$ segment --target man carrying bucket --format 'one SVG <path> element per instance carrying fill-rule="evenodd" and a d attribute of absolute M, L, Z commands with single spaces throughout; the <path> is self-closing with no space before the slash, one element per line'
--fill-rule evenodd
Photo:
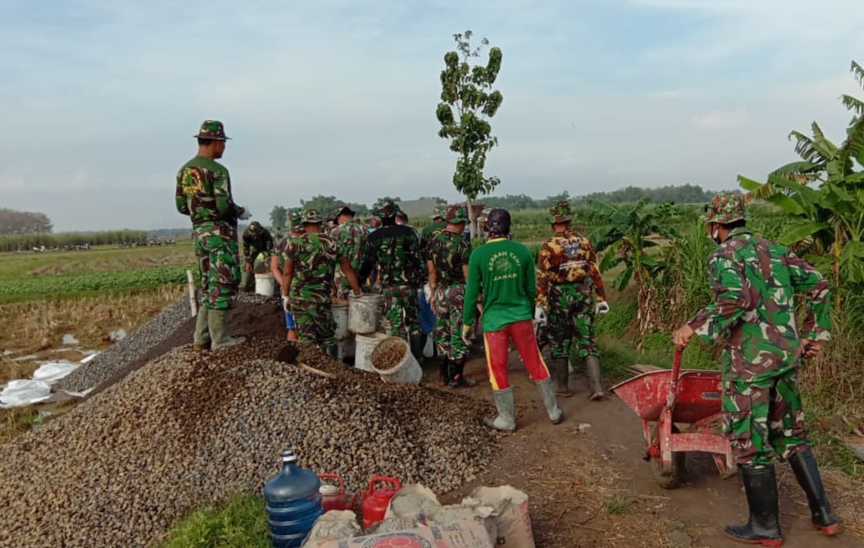
<path fill-rule="evenodd" d="M 336 240 L 340 255 L 348 258 L 355 273 L 360 272 L 366 249 L 368 234 L 368 229 L 362 224 L 355 220 L 355 213 L 348 205 L 340 204 L 336 209 L 334 216 L 336 225 L 331 232 L 332 237 Z M 337 272 L 335 281 L 336 287 L 336 298 L 347 299 L 351 292 L 351 288 L 348 280 Z"/>
<path fill-rule="evenodd" d="M 339 264 L 355 295 L 361 294 L 357 278 L 348 258 L 340 255 L 336 242 L 329 236 L 323 232 L 323 219 L 315 209 L 307 208 L 302 214 L 302 222 L 305 233 L 288 243 L 285 259 L 283 295 L 288 297 L 288 304 L 296 322 L 299 340 L 317 345 L 323 349 L 333 358 L 337 358 L 338 348 L 334 336 L 336 327 L 332 312 L 331 287 L 336 265 Z"/>
<path fill-rule="evenodd" d="M 273 253 L 273 238 L 269 231 L 265 228 L 257 221 L 253 221 L 242 235 L 244 262 L 244 269 L 241 278 L 240 290 L 250 292 L 254 281 L 253 271 L 256 258 L 263 254 L 267 262 Z"/>
<path fill-rule="evenodd" d="M 686 347 L 695 334 L 709 344 L 722 335 L 725 339 L 722 407 L 724 432 L 730 441 L 742 474 L 749 511 L 748 524 L 725 527 L 726 535 L 738 542 L 779 547 L 782 543 L 779 520 L 778 495 L 774 464 L 775 459 L 788 461 L 808 500 L 813 526 L 827 535 L 837 534 L 838 525 L 823 487 L 816 461 L 807 441 L 801 399 L 797 386 L 797 372 L 803 357 L 813 358 L 830 337 L 830 300 L 828 283 L 817 270 L 783 246 L 753 235 L 747 228 L 743 199 L 739 194 L 719 193 L 705 207 L 706 228 L 718 246 L 709 259 L 709 269 L 715 300 L 674 333 L 673 342 L 680 348 Z M 796 327 L 796 294 L 806 297 L 805 316 L 800 330 Z"/>
<path fill-rule="evenodd" d="M 270 265 L 271 272 L 280 287 L 280 294 L 284 294 L 283 288 L 285 287 L 282 274 L 284 270 L 285 256 L 289 243 L 293 242 L 305 233 L 301 220 L 301 212 L 300 208 L 291 208 L 288 212 L 288 220 L 289 234 L 280 241 L 275 249 L 275 253 L 271 256 Z M 286 340 L 298 340 L 296 324 L 294 317 L 290 310 L 287 297 L 283 296 L 283 306 L 287 333 Z"/>
<path fill-rule="evenodd" d="M 508 350 L 510 340 L 514 343 L 531 377 L 535 381 L 543 399 L 548 415 L 553 424 L 561 423 L 563 413 L 557 403 L 549 371 L 540 354 L 532 321 L 536 291 L 536 278 L 532 254 L 524 244 L 510 240 L 510 215 L 505 209 L 495 208 L 487 216 L 488 241 L 471 253 L 468 269 L 468 276 L 463 313 L 462 337 L 467 346 L 473 336 L 473 327 L 477 314 L 478 295 L 482 291 L 483 326 L 488 369 L 498 416 L 494 419 L 486 419 L 486 424 L 498 430 L 515 431 L 513 387 L 509 385 L 507 374 Z"/>
<path fill-rule="evenodd" d="M 434 329 L 434 337 L 440 363 L 439 370 L 439 379 L 442 386 L 448 385 L 453 388 L 474 386 L 475 382 L 464 379 L 464 371 L 467 349 L 461 336 L 462 314 L 464 305 L 465 283 L 468 272 L 468 264 L 471 248 L 462 236 L 467 219 L 467 209 L 458 205 L 452 207 L 446 212 L 446 227 L 430 235 L 425 248 L 425 255 L 427 259 L 429 285 L 431 290 L 431 301 L 436 317 Z"/>

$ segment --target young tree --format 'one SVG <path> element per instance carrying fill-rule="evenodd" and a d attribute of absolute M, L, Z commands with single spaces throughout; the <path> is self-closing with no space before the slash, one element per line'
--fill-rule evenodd
<path fill-rule="evenodd" d="M 280 205 L 275 205 L 270 214 L 270 219 L 274 230 L 278 231 L 282 229 L 286 226 L 287 216 L 287 208 Z"/>
<path fill-rule="evenodd" d="M 498 144 L 497 138 L 491 135 L 491 125 L 487 120 L 495 115 L 503 100 L 502 94 L 492 88 L 501 66 L 502 58 L 501 50 L 496 47 L 490 48 L 487 66 L 469 64 L 469 59 L 480 57 L 480 53 L 490 42 L 484 37 L 478 47 L 472 48 L 470 42 L 473 32 L 467 29 L 464 33 L 452 35 L 457 46 L 455 51 L 447 52 L 444 57 L 445 68 L 441 73 L 442 92 L 436 114 L 441 126 L 438 134 L 441 138 L 450 139 L 450 149 L 458 154 L 456 168 L 453 178 L 454 187 L 465 196 L 472 239 L 474 235 L 474 214 L 471 205 L 478 195 L 490 193 L 501 181 L 496 177 L 485 177 L 483 173 L 487 153 Z"/>

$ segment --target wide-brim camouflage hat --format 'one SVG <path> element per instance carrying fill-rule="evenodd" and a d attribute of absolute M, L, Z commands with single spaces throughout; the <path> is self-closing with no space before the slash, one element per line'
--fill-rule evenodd
<path fill-rule="evenodd" d="M 549 214 L 547 217 L 548 221 L 552 224 L 567 223 L 571 222 L 574 217 L 571 210 L 569 202 L 565 201 L 561 201 L 550 206 Z"/>
<path fill-rule="evenodd" d="M 231 139 L 225 135 L 224 126 L 221 121 L 211 120 L 205 120 L 201 125 L 200 129 L 198 134 L 194 136 L 195 138 L 222 141 Z"/>
<path fill-rule="evenodd" d="M 744 199 L 740 194 L 727 192 L 720 192 L 711 199 L 704 207 L 704 211 L 703 220 L 707 223 L 729 224 L 738 221 L 746 219 Z"/>
<path fill-rule="evenodd" d="M 312 208 L 308 208 L 303 211 L 302 216 L 302 224 L 320 224 L 324 222 L 324 219 L 320 215 L 317 209 Z"/>
<path fill-rule="evenodd" d="M 437 218 L 445 219 L 447 215 L 448 211 L 448 206 L 445 204 L 436 204 L 433 208 L 433 212 L 431 216 L 433 220 Z"/>
<path fill-rule="evenodd" d="M 373 216 L 380 218 L 388 218 L 395 217 L 400 211 L 399 206 L 392 200 L 380 200 L 375 206 L 373 210 Z"/>
<path fill-rule="evenodd" d="M 288 227 L 292 230 L 300 228 L 302 223 L 301 210 L 298 208 L 293 208 L 289 210 L 288 217 Z"/>
<path fill-rule="evenodd" d="M 351 207 L 346 204 L 338 204 L 333 214 L 334 220 L 344 213 L 347 213 L 355 216 L 356 212 L 350 208 Z"/>
<path fill-rule="evenodd" d="M 450 206 L 447 212 L 446 219 L 447 223 L 454 224 L 465 223 L 468 221 L 467 210 L 466 208 L 460 205 Z"/>

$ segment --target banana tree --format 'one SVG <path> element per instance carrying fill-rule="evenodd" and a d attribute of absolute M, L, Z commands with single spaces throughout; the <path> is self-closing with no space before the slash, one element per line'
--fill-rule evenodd
<path fill-rule="evenodd" d="M 649 209 L 650 199 L 646 198 L 631 206 L 618 206 L 596 201 L 589 202 L 589 206 L 599 218 L 606 218 L 608 222 L 594 230 L 589 236 L 598 253 L 606 250 L 599 266 L 602 273 L 621 265 L 625 266 L 612 283 L 621 292 L 635 279 L 638 290 L 638 317 L 640 333 L 645 333 L 657 326 L 657 306 L 663 303 L 657 303 L 656 281 L 667 272 L 669 264 L 662 254 L 648 252 L 661 244 L 649 237 L 656 236 L 671 240 L 680 237 L 676 229 L 667 222 L 673 215 L 672 202 L 665 202 Z"/>

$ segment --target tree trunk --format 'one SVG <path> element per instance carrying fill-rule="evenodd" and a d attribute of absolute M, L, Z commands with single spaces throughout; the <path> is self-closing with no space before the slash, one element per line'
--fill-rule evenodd
<path fill-rule="evenodd" d="M 466 207 L 468 215 L 469 225 L 469 231 L 472 242 L 475 237 L 476 231 L 474 214 L 472 201 L 470 197 L 466 195 Z"/>

